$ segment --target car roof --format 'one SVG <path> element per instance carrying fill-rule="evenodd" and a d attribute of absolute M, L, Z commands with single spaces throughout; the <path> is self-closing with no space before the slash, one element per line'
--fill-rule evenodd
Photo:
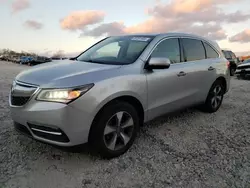
<path fill-rule="evenodd" d="M 121 36 L 143 36 L 147 37 L 146 36 L 150 37 L 163 36 L 178 36 L 191 37 L 195 37 L 200 38 L 211 41 L 211 40 L 208 39 L 204 37 L 194 34 L 189 33 L 173 32 L 168 32 L 166 33 L 142 33 L 130 34 L 118 35 Z"/>
<path fill-rule="evenodd" d="M 213 45 L 213 46 L 217 48 L 217 50 L 220 50 L 220 48 L 216 41 L 210 39 L 194 34 L 189 33 L 175 32 L 168 32 L 166 33 L 142 33 L 130 34 L 118 35 L 121 36 L 136 36 L 151 37 L 155 37 L 159 36 L 166 37 L 174 37 L 172 36 L 181 37 L 191 37 L 200 39 L 208 42 Z"/>

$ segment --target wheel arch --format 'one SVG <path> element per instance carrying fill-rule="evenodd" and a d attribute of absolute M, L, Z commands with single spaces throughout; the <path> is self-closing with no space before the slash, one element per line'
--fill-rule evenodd
<path fill-rule="evenodd" d="M 145 116 L 144 109 L 142 102 L 136 97 L 131 95 L 122 95 L 120 96 L 112 97 L 112 98 L 108 100 L 98 108 L 98 110 L 92 122 L 90 129 L 88 137 L 89 140 L 90 136 L 90 135 L 92 131 L 93 126 L 92 125 L 95 124 L 105 108 L 106 107 L 109 105 L 111 105 L 120 101 L 129 103 L 131 105 L 135 108 L 138 113 L 140 121 L 140 125 L 143 125 Z"/>
<path fill-rule="evenodd" d="M 217 81 L 221 81 L 223 84 L 224 89 L 223 87 L 224 90 L 224 93 L 228 92 L 227 91 L 227 87 L 228 89 L 226 78 L 222 76 L 220 76 L 214 81 L 216 82 Z"/>

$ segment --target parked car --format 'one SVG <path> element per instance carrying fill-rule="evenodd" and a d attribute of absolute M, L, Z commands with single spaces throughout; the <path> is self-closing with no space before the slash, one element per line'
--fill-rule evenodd
<path fill-rule="evenodd" d="M 29 60 L 28 65 L 33 66 L 45 63 L 50 62 L 50 60 L 48 58 L 40 56 L 38 56 L 34 57 L 30 62 Z"/>
<path fill-rule="evenodd" d="M 65 60 L 69 58 L 63 57 L 64 58 L 58 57 L 52 57 L 51 60 Z"/>
<path fill-rule="evenodd" d="M 73 146 L 88 142 L 97 153 L 106 158 L 116 157 L 124 153 L 131 147 L 142 124 L 167 113 L 192 106 L 197 105 L 201 106 L 203 110 L 212 113 L 217 111 L 221 106 L 224 94 L 228 91 L 230 84 L 229 64 L 217 43 L 208 39 L 194 35 L 181 33 L 168 33 L 153 35 L 131 35 L 108 37 L 95 44 L 78 56 L 75 61 L 65 60 L 55 66 L 54 62 L 36 66 L 17 75 L 11 88 L 10 99 L 11 115 L 16 129 L 40 141 L 60 146 Z"/>
<path fill-rule="evenodd" d="M 20 64 L 26 64 L 26 65 L 33 60 L 33 57 L 26 56 L 22 56 L 20 59 Z"/>
<path fill-rule="evenodd" d="M 245 78 L 250 77 L 250 59 L 247 59 L 243 61 L 244 62 L 239 65 L 238 66 L 235 73 L 238 78 Z"/>
<path fill-rule="evenodd" d="M 11 61 L 14 63 L 18 63 L 19 64 L 21 60 L 20 57 L 16 56 L 17 57 L 13 57 Z"/>
<path fill-rule="evenodd" d="M 7 56 L 6 55 L 2 55 L 0 58 L 0 60 L 5 61 L 7 61 Z"/>
<path fill-rule="evenodd" d="M 0 60 L 4 61 L 5 60 L 5 56 L 4 55 L 0 55 Z"/>
<path fill-rule="evenodd" d="M 223 53 L 225 57 L 230 63 L 230 75 L 232 76 L 234 75 L 237 68 L 237 65 L 240 61 L 239 60 L 234 53 L 230 50 L 222 50 Z"/>
<path fill-rule="evenodd" d="M 51 58 L 49 58 L 45 57 L 45 62 L 51 62 L 52 61 Z"/>

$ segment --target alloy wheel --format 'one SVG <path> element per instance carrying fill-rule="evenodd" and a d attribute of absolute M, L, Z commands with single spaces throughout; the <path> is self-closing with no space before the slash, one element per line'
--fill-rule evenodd
<path fill-rule="evenodd" d="M 217 108 L 221 103 L 223 98 L 223 91 L 220 85 L 217 85 L 212 92 L 211 104 L 213 108 Z"/>
<path fill-rule="evenodd" d="M 131 139 L 131 138 L 133 134 L 134 126 L 134 122 L 132 116 L 128 113 L 124 111 L 120 111 L 113 115 L 108 121 L 105 127 L 103 136 L 106 147 L 110 150 L 114 151 L 119 150 L 125 147 Z"/>

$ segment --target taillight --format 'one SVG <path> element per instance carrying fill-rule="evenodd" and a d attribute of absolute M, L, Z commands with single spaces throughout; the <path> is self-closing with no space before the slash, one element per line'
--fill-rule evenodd
<path fill-rule="evenodd" d="M 229 69 L 230 66 L 230 62 L 228 60 L 226 64 Z"/>

